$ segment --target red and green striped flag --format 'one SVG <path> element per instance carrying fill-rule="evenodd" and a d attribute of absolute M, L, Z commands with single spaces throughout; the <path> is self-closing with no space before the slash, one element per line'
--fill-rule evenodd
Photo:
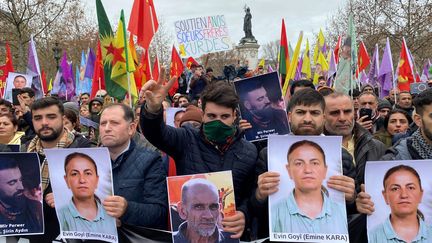
<path fill-rule="evenodd" d="M 281 36 L 280 42 L 279 61 L 279 75 L 281 75 L 283 77 L 287 75 L 290 63 L 290 58 L 288 50 L 288 43 L 286 35 L 286 31 L 285 26 L 284 19 L 282 19 L 282 23 Z M 280 79 L 283 80 L 285 79 Z"/>

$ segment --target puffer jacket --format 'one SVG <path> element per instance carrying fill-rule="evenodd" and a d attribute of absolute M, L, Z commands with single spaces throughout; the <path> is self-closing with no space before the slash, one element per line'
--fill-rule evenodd
<path fill-rule="evenodd" d="M 131 140 L 129 149 L 118 157 L 112 164 L 113 180 L 114 194 L 125 198 L 128 202 L 128 206 L 124 215 L 120 218 L 122 222 L 131 225 L 153 228 L 166 229 L 167 212 L 168 208 L 167 203 L 167 198 L 166 177 L 167 173 L 163 166 L 161 157 L 159 153 L 143 147 L 137 146 L 133 140 Z"/>
<path fill-rule="evenodd" d="M 183 175 L 214 172 L 231 170 L 233 179 L 236 206 L 237 210 L 243 212 L 247 223 L 249 214 L 247 205 L 248 201 L 254 190 L 256 183 L 254 176 L 257 163 L 257 151 L 254 145 L 242 138 L 242 135 L 238 131 L 234 140 L 228 149 L 223 154 L 213 145 L 206 141 L 202 133 L 197 129 L 189 127 L 174 128 L 166 125 L 163 121 L 163 112 L 161 108 L 157 114 L 152 114 L 146 111 L 145 104 L 141 109 L 140 122 L 143 133 L 150 143 L 170 156 L 176 161 L 177 175 Z"/>

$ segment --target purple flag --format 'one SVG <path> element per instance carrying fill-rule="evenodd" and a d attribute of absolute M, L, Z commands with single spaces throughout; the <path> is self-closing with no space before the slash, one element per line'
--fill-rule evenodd
<path fill-rule="evenodd" d="M 424 66 L 420 79 L 423 82 L 428 82 L 429 78 L 430 78 L 429 74 L 429 70 L 431 67 L 431 63 L 429 59 L 425 62 Z"/>
<path fill-rule="evenodd" d="M 71 67 L 73 67 L 68 63 L 67 59 L 67 55 L 66 52 L 64 52 L 59 69 L 60 76 L 54 80 L 52 93 L 55 94 L 57 93 L 59 98 L 66 99 L 64 100 L 69 100 L 75 96 L 75 84 Z"/>
<path fill-rule="evenodd" d="M 94 70 L 94 66 L 96 59 L 96 57 L 94 52 L 90 47 L 87 57 L 87 63 L 86 63 L 84 79 L 83 86 L 83 92 L 90 93 L 91 93 L 92 81 Z"/>
<path fill-rule="evenodd" d="M 379 69 L 378 82 L 379 83 L 381 88 L 380 97 L 382 98 L 388 95 L 390 91 L 393 87 L 393 64 L 391 50 L 389 40 L 387 37 L 386 46 L 383 55 L 380 67 Z"/>
<path fill-rule="evenodd" d="M 42 98 L 44 95 L 44 91 L 42 86 L 41 77 L 40 67 L 39 63 L 36 49 L 34 40 L 32 35 L 31 37 L 28 50 L 28 60 L 26 73 L 29 75 L 33 77 L 32 80 L 32 88 L 35 92 L 35 95 L 36 99 Z"/>
<path fill-rule="evenodd" d="M 268 63 L 268 68 L 267 72 L 269 73 L 274 71 L 271 65 L 269 64 Z"/>
<path fill-rule="evenodd" d="M 372 59 L 372 61 L 369 72 L 368 76 L 369 84 L 376 86 L 378 77 L 379 75 L 379 51 L 378 44 L 376 44 Z"/>
<path fill-rule="evenodd" d="M 294 80 L 298 80 L 302 79 L 302 75 L 301 71 L 302 67 L 303 59 L 301 56 L 300 59 L 299 59 L 295 74 L 295 76 Z"/>
<path fill-rule="evenodd" d="M 369 80 L 368 76 L 365 71 L 366 70 L 362 70 L 362 71 L 359 75 L 359 80 L 361 84 L 366 84 L 370 83 Z"/>

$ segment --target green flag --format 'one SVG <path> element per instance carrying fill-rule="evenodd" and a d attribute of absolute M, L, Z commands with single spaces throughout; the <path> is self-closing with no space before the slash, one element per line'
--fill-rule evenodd
<path fill-rule="evenodd" d="M 101 0 L 96 0 L 96 6 L 97 14 L 99 29 L 99 36 L 101 44 L 103 64 L 104 64 L 104 71 L 106 90 L 109 95 L 115 98 L 120 100 L 124 99 L 126 91 L 118 84 L 112 80 L 111 76 L 112 70 L 112 63 L 115 54 L 121 52 L 114 44 L 114 35 L 112 29 L 105 11 L 103 6 Z"/>
<path fill-rule="evenodd" d="M 357 55 L 358 51 L 356 37 L 356 29 L 353 21 L 353 17 L 351 14 L 349 17 L 349 22 L 348 33 L 351 38 L 351 69 L 350 86 L 352 90 L 355 85 L 356 85 L 355 80 L 355 76 L 357 68 L 357 63 L 358 65 L 357 59 Z"/>

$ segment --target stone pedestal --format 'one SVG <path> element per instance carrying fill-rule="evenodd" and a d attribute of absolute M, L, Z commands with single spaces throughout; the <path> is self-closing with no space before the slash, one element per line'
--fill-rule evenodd
<path fill-rule="evenodd" d="M 258 64 L 258 50 L 260 46 L 256 41 L 254 42 L 245 42 L 241 43 L 237 46 L 236 47 L 238 57 L 239 56 L 241 65 L 247 65 L 250 71 L 256 68 Z"/>

